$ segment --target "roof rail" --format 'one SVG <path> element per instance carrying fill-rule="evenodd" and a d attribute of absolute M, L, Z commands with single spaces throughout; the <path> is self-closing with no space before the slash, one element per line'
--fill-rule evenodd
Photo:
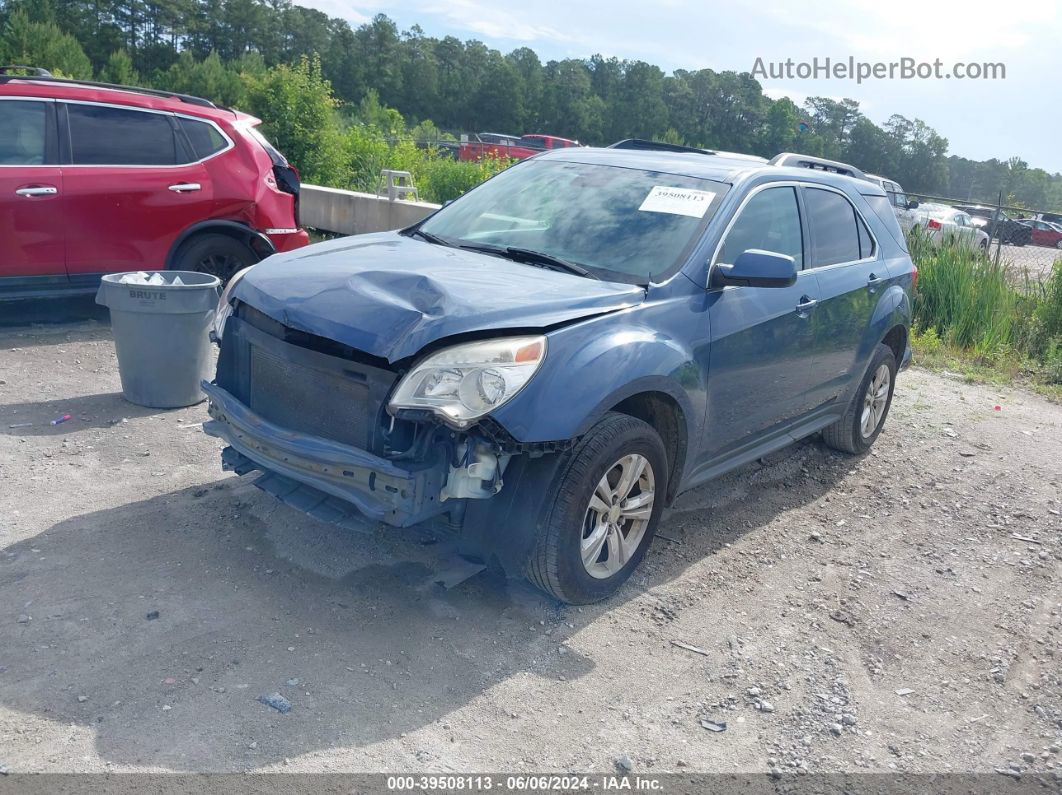
<path fill-rule="evenodd" d="M 714 151 L 706 149 L 636 138 L 628 138 L 616 142 L 606 147 L 617 149 L 669 151 L 673 152 L 715 155 Z"/>
<path fill-rule="evenodd" d="M 29 80 L 35 82 L 43 82 L 131 92 L 168 99 L 175 99 L 185 103 L 203 107 L 214 108 L 219 107 L 215 103 L 203 98 L 174 92 L 117 84 L 52 77 L 46 70 L 34 67 L 14 66 L 0 67 L 0 84 L 20 80 Z M 35 73 L 27 75 L 14 75 L 7 73 L 8 69 L 20 69 Z"/>
<path fill-rule="evenodd" d="M 11 71 L 16 70 L 27 72 L 30 76 L 49 77 L 53 76 L 48 70 L 41 68 L 22 65 L 6 65 L 0 67 L 0 75 L 8 75 Z"/>
<path fill-rule="evenodd" d="M 768 161 L 770 165 L 777 166 L 805 168 L 829 172 L 861 179 L 866 179 L 864 173 L 854 166 L 841 162 L 808 155 L 793 153 L 780 153 Z"/>

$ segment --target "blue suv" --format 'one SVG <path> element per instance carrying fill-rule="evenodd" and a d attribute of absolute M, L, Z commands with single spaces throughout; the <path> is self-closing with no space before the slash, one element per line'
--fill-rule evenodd
<path fill-rule="evenodd" d="M 522 161 L 406 230 L 339 239 L 271 257 L 233 277 L 222 296 L 215 329 L 221 348 L 216 380 L 204 386 L 210 401 L 206 432 L 227 441 L 222 464 L 240 475 L 259 470 L 257 485 L 312 515 L 357 530 L 373 519 L 401 528 L 428 521 L 452 534 L 464 556 L 528 580 L 569 604 L 594 602 L 614 593 L 645 556 L 665 507 L 681 492 L 818 431 L 827 445 L 856 455 L 873 444 L 887 416 L 898 370 L 908 363 L 914 266 L 884 190 L 845 164 L 785 153 L 769 160 L 630 140 L 608 148 L 564 149 Z"/>

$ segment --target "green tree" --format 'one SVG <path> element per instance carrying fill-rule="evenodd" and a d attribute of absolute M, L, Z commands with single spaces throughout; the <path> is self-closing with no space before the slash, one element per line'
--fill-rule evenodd
<path fill-rule="evenodd" d="M 850 99 L 835 100 L 827 97 L 810 97 L 804 104 L 811 116 L 812 124 L 826 148 L 826 156 L 840 158 L 847 147 L 850 134 L 855 124 L 862 117 L 858 102 Z"/>
<path fill-rule="evenodd" d="M 25 11 L 19 10 L 11 14 L 0 37 L 0 59 L 4 62 L 46 68 L 54 74 L 79 79 L 89 79 L 93 76 L 91 63 L 76 39 L 51 22 L 32 22 Z"/>
<path fill-rule="evenodd" d="M 416 118 L 422 119 L 428 117 L 437 109 L 439 89 L 438 65 L 434 50 L 434 40 L 427 37 L 419 26 L 415 26 L 404 35 L 402 44 L 403 56 L 401 63 L 402 76 L 402 105 L 406 113 Z"/>
<path fill-rule="evenodd" d="M 475 127 L 493 129 L 503 132 L 521 133 L 519 126 L 524 114 L 522 105 L 523 93 L 519 75 L 515 67 L 498 52 L 490 51 L 485 69 L 476 92 L 470 99 L 468 116 Z"/>
<path fill-rule="evenodd" d="M 543 120 L 555 134 L 589 141 L 601 141 L 604 122 L 605 102 L 592 92 L 590 74 L 585 62 L 577 59 L 568 59 L 560 62 L 552 61 L 546 65 L 546 88 L 544 102 Z"/>
<path fill-rule="evenodd" d="M 886 132 L 865 117 L 860 117 L 854 124 L 849 134 L 844 158 L 849 162 L 856 163 L 865 171 L 879 174 L 883 176 L 890 176 L 889 170 L 897 165 L 898 153 L 893 141 Z"/>
<path fill-rule="evenodd" d="M 527 47 L 521 47 L 505 56 L 518 76 L 523 93 L 522 114 L 518 127 L 520 132 L 525 133 L 539 130 L 542 111 L 544 88 L 544 72 L 543 67 L 536 53 Z"/>
<path fill-rule="evenodd" d="M 786 96 L 772 102 L 767 112 L 759 149 L 757 153 L 763 156 L 771 157 L 782 152 L 792 151 L 796 148 L 796 144 L 799 134 L 800 112 L 796 105 Z"/>
<path fill-rule="evenodd" d="M 168 89 L 178 92 L 202 97 L 226 106 L 242 107 L 247 105 L 247 91 L 245 81 L 234 67 L 223 63 L 217 52 L 212 52 L 201 61 L 197 61 L 190 50 L 185 50 L 158 82 Z"/>
<path fill-rule="evenodd" d="M 125 85 L 137 85 L 141 82 L 139 76 L 128 53 L 124 49 L 113 52 L 104 67 L 100 71 L 98 76 L 101 81 Z"/>
<path fill-rule="evenodd" d="M 608 138 L 614 140 L 629 137 L 656 138 L 668 129 L 668 108 L 663 98 L 664 73 L 657 67 L 641 61 L 625 62 L 621 83 L 609 115 L 611 123 Z"/>
<path fill-rule="evenodd" d="M 360 27 L 355 33 L 355 45 L 357 53 L 362 62 L 365 87 L 375 89 L 386 104 L 393 104 L 401 101 L 402 72 L 401 55 L 401 41 L 398 29 L 394 22 L 382 14 L 377 14 L 369 23 Z"/>
<path fill-rule="evenodd" d="M 447 131 L 553 132 L 597 145 L 628 136 L 655 137 L 701 146 L 771 155 L 787 150 L 839 158 L 898 180 L 908 189 L 988 202 L 1000 191 L 1030 208 L 1062 210 L 1062 176 L 1007 157 L 978 161 L 947 155 L 947 141 L 923 122 L 896 115 L 880 126 L 863 117 L 855 100 L 813 97 L 802 110 L 786 99 L 771 101 L 749 73 L 677 70 L 667 75 L 651 64 L 601 56 L 543 63 L 527 46 L 503 54 L 479 41 L 429 37 L 416 25 L 401 35 L 394 21 L 381 14 L 359 27 L 296 3 L 301 0 L 0 0 L 0 58 L 6 62 L 30 62 L 68 76 L 148 83 L 161 88 L 199 94 L 228 105 L 247 106 L 247 85 L 262 86 L 277 78 L 271 67 L 296 62 L 303 56 L 320 58 L 320 78 L 331 84 L 349 119 L 358 116 L 357 105 L 372 89 L 382 105 L 412 122 L 431 120 Z M 436 173 L 461 185 L 470 173 L 436 165 Z M 400 156 L 389 151 L 389 162 L 411 155 L 407 140 Z"/>
<path fill-rule="evenodd" d="M 263 77 L 249 79 L 249 109 L 263 120 L 263 129 L 280 151 L 284 152 L 307 182 L 329 185 L 346 181 L 349 167 L 335 112 L 336 103 L 329 82 L 322 76 L 320 59 L 316 56 L 310 58 L 303 56 L 294 66 L 280 65 L 272 68 Z"/>

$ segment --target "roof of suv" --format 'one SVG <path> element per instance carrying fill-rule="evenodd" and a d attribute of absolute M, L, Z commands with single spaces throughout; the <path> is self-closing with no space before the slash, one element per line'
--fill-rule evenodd
<path fill-rule="evenodd" d="M 550 151 L 536 156 L 535 159 L 558 160 L 591 164 L 609 165 L 675 174 L 731 184 L 753 175 L 768 171 L 793 179 L 820 181 L 827 184 L 851 184 L 850 180 L 856 179 L 859 184 L 859 192 L 872 195 L 884 194 L 882 188 L 874 182 L 818 169 L 787 165 L 777 165 L 758 157 L 733 153 L 713 153 L 706 150 L 675 151 L 662 149 L 640 148 L 636 149 L 581 147 Z M 816 161 L 827 163 L 832 161 Z"/>
<path fill-rule="evenodd" d="M 21 96 L 39 98 L 106 103 L 187 114 L 217 120 L 233 121 L 254 118 L 238 111 L 218 106 L 202 98 L 135 87 L 66 80 L 40 76 L 0 75 L 0 96 Z"/>

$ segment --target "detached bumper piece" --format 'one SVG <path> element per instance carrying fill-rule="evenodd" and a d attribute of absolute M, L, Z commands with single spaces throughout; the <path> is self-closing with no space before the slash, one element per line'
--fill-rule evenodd
<path fill-rule="evenodd" d="M 225 440 L 229 445 L 222 457 L 224 468 L 241 475 L 259 469 L 265 474 L 255 484 L 292 506 L 325 520 L 356 530 L 365 529 L 365 519 L 380 521 L 398 527 L 409 527 L 441 513 L 447 508 L 438 498 L 445 481 L 446 467 L 442 462 L 408 470 L 361 449 L 323 438 L 283 428 L 260 417 L 219 386 L 204 382 L 202 387 L 208 398 L 211 420 L 203 425 L 206 434 Z"/>

